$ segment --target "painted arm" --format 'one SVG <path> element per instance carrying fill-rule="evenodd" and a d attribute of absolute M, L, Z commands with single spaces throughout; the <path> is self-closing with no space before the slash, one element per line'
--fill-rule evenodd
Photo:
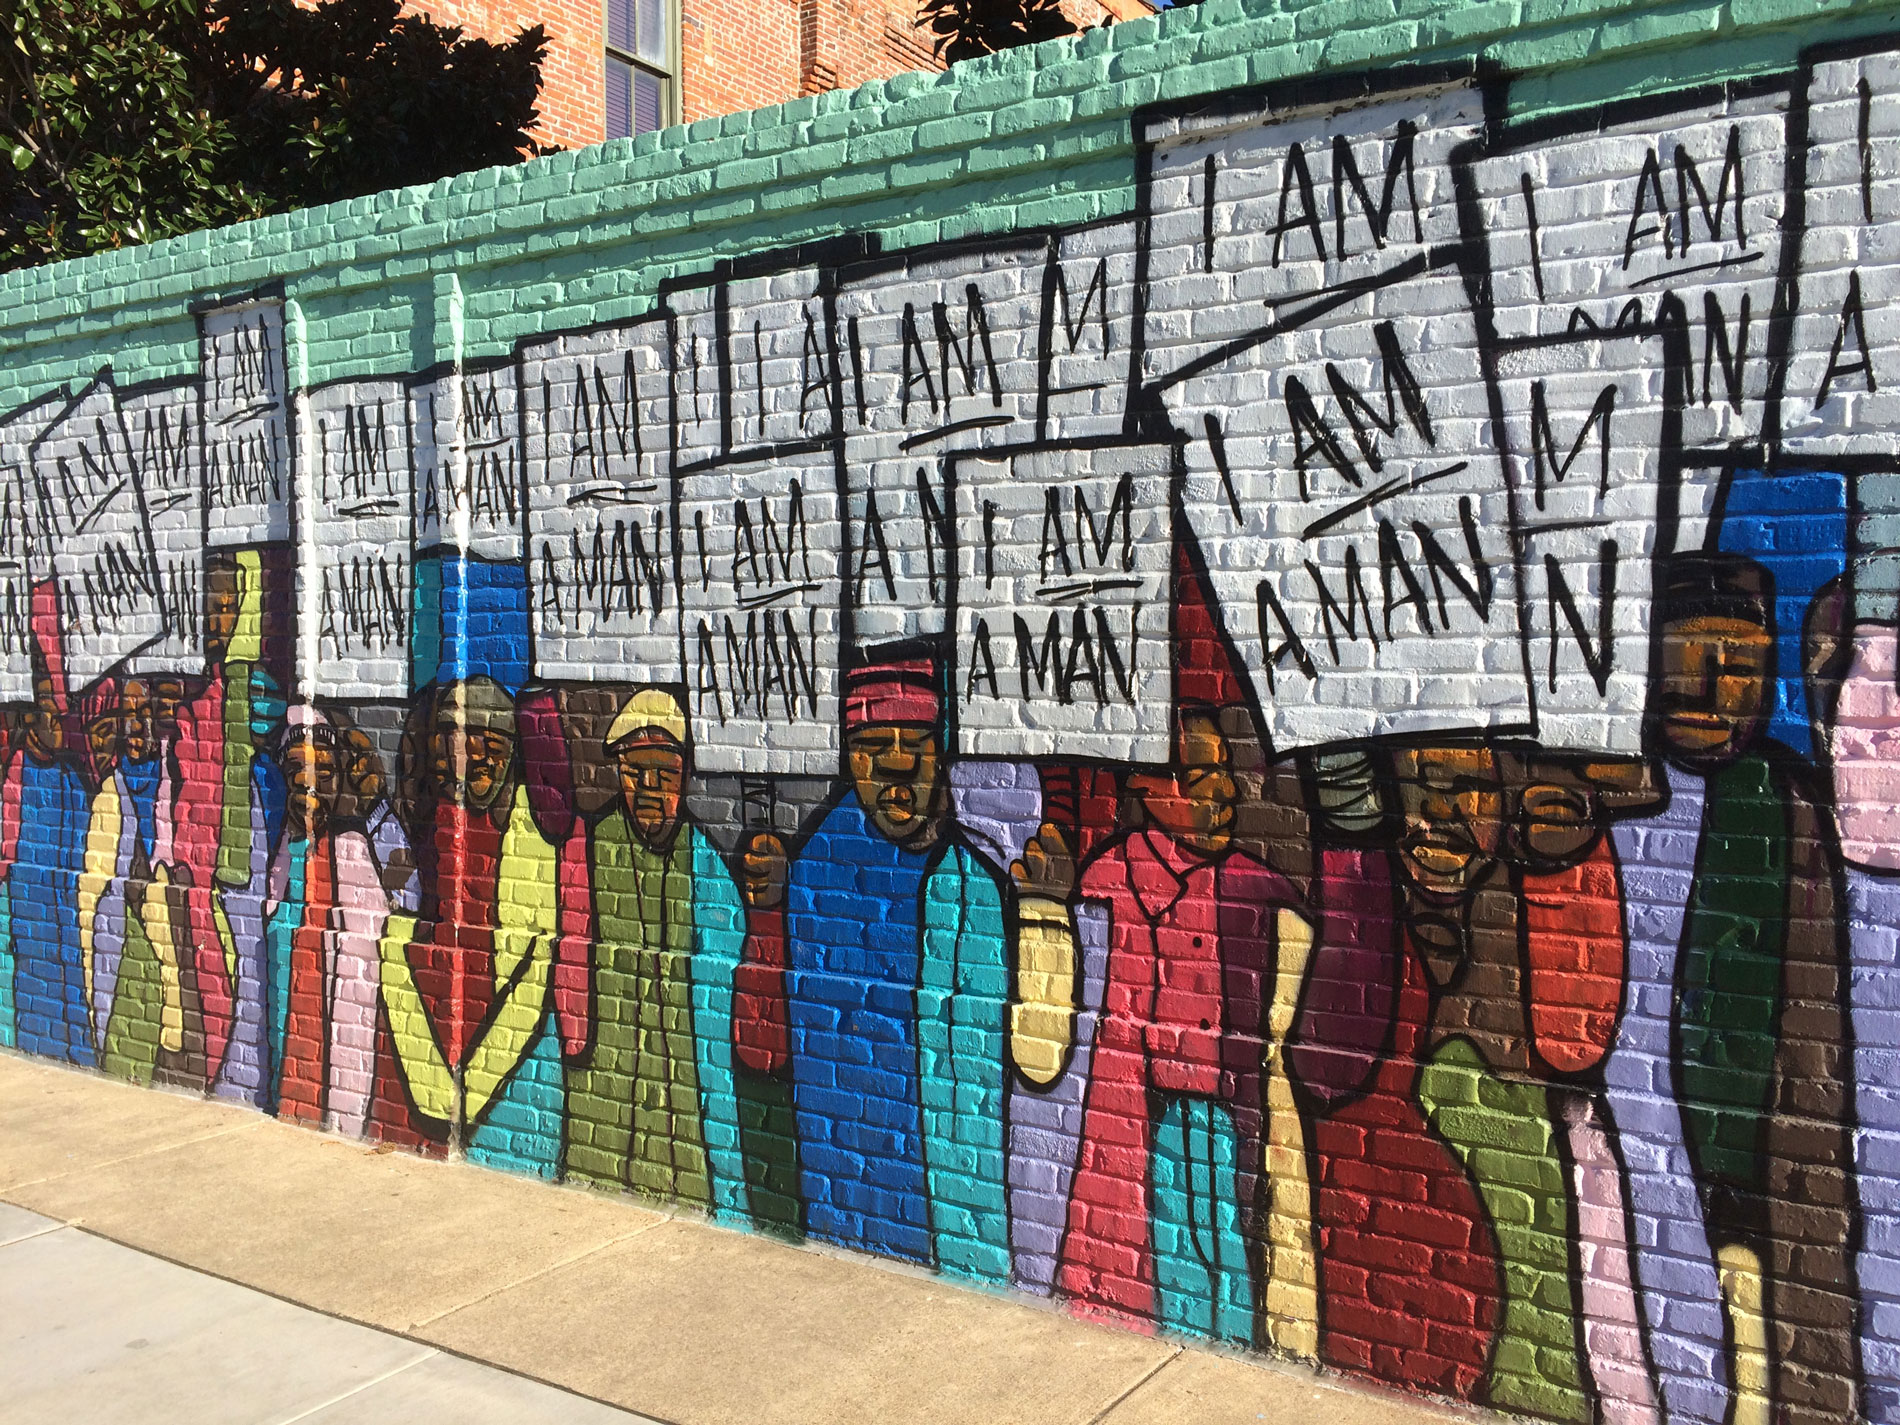
<path fill-rule="evenodd" d="M 1049 1086 L 1065 1069 L 1074 1043 L 1079 959 L 1075 922 L 1070 902 L 1076 876 L 1065 837 L 1055 826 L 1047 824 L 1026 844 L 1023 856 L 1010 868 L 1018 888 L 1015 984 L 1009 1011 L 1009 1053 L 1012 1062 L 1028 1081 L 1039 1086 Z"/>
<path fill-rule="evenodd" d="M 118 941 L 114 931 L 115 910 L 123 910 L 122 893 L 108 904 L 107 897 L 118 878 L 124 823 L 116 782 L 108 781 L 94 799 L 84 845 L 82 869 L 78 884 L 78 914 L 86 1005 L 94 1006 L 95 965 L 100 947 L 100 931 L 105 931 L 108 953 Z"/>
<path fill-rule="evenodd" d="M 161 978 L 160 1044 L 162 1049 L 174 1053 L 182 1050 L 184 1042 L 184 1017 L 179 928 L 174 924 L 173 911 L 174 899 L 169 866 L 161 864 L 154 868 L 152 880 L 146 886 L 140 909 L 141 920 L 148 940 L 159 962 Z"/>
<path fill-rule="evenodd" d="M 1834 812 L 1844 860 L 1855 867 L 1889 873 L 1900 870 L 1900 740 L 1894 733 L 1900 726 L 1900 627 L 1864 623 L 1854 629 L 1851 663 L 1843 676 L 1829 738 L 1834 781 Z"/>
<path fill-rule="evenodd" d="M 591 1039 L 592 955 L 587 828 L 576 810 L 572 764 L 558 696 L 550 689 L 523 692 L 517 709 L 529 809 L 546 840 L 560 848 L 558 877 L 559 924 L 553 952 L 552 997 L 564 1057 L 575 1062 L 585 1053 Z"/>
<path fill-rule="evenodd" d="M 1391 859 L 1384 851 L 1328 847 L 1320 853 L 1317 898 L 1320 911 L 1307 987 L 1285 1049 L 1286 1063 L 1295 1080 L 1328 1111 L 1364 1092 L 1380 1062 L 1397 1014 L 1401 944 Z"/>
<path fill-rule="evenodd" d="M 692 839 L 694 945 L 691 962 L 695 1056 L 702 1101 L 702 1123 L 712 1180 L 715 1215 L 745 1217 L 750 1209 L 739 1130 L 738 1103 L 733 1066 L 732 1033 L 733 978 L 744 946 L 745 916 L 737 888 L 723 859 L 697 829 L 687 830 Z"/>
<path fill-rule="evenodd" d="M 553 973 L 553 998 L 564 1056 L 573 1062 L 585 1053 L 592 1037 L 593 913 L 589 866 L 589 838 L 586 824 L 577 819 L 561 848 L 558 871 L 559 899 L 559 933 L 556 940 Z"/>
<path fill-rule="evenodd" d="M 252 666 L 263 659 L 263 577 L 261 553 L 254 549 L 239 551 L 239 606 L 237 623 L 226 653 L 219 833 L 215 877 L 225 886 L 243 886 L 250 882 L 253 839 L 252 766 L 255 742 L 251 727 L 253 713 L 251 684 Z M 233 943 L 227 940 L 227 954 L 234 954 Z"/>
<path fill-rule="evenodd" d="M 409 954 L 419 923 L 414 915 L 391 915 L 379 943 L 381 990 L 397 1061 L 415 1106 L 421 1114 L 446 1125 L 453 1119 L 455 1093 L 453 1077 L 415 978 Z"/>
<path fill-rule="evenodd" d="M 378 878 L 389 908 L 414 914 L 420 911 L 420 887 L 416 859 L 399 819 L 392 813 L 385 813 L 378 821 L 369 846 Z"/>
<path fill-rule="evenodd" d="M 249 883 L 253 833 L 251 704 L 248 666 L 228 666 L 223 717 L 224 728 L 221 808 L 215 876 L 218 884 L 236 887 Z"/>
<path fill-rule="evenodd" d="M 1010 997 L 1009 948 L 1000 887 L 969 850 L 954 846 L 924 883 L 922 964 L 918 994 L 918 1043 L 925 1158 L 938 1260 L 946 1271 L 979 1280 L 1006 1282 L 1010 1272 L 1004 1108 L 1006 1009 Z M 937 1204 L 955 1205 L 947 1214 L 938 1214 Z"/>
<path fill-rule="evenodd" d="M 466 1121 L 473 1123 L 502 1089 L 533 1046 L 549 1007 L 553 951 L 558 929 L 558 855 L 530 816 L 526 790 L 519 788 L 502 843 L 498 881 L 497 925 L 494 935 L 497 1004 L 488 1027 L 472 1050 L 463 1076 Z"/>

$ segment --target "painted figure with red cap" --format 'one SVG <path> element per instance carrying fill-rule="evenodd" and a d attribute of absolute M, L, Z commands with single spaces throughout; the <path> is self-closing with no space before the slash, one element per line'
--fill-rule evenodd
<path fill-rule="evenodd" d="M 940 719 L 942 701 L 937 668 L 930 660 L 899 658 L 859 667 L 846 677 L 845 744 L 849 785 L 791 864 L 786 893 L 790 1051 L 806 1231 L 821 1239 L 937 1266 L 952 1274 L 1003 1283 L 1011 1272 L 1004 1134 L 1004 1025 L 1010 959 L 1002 888 L 994 874 L 958 839 L 951 821 Z"/>

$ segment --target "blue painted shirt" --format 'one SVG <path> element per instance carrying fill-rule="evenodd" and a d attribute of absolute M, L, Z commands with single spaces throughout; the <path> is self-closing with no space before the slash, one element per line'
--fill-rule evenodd
<path fill-rule="evenodd" d="M 15 961 L 15 1005 L 18 1047 L 27 1051 L 90 1066 L 96 1059 L 85 995 L 78 913 L 78 887 L 90 817 L 89 799 L 79 774 L 67 761 L 42 762 L 22 753 L 21 824 L 16 862 L 10 873 Z"/>
<path fill-rule="evenodd" d="M 807 1233 L 848 1246 L 935 1265 L 958 1274 L 1002 1282 L 1008 1278 L 1008 1236 L 1002 1123 L 1004 1018 L 1008 986 L 1001 892 L 992 874 L 966 848 L 950 843 L 913 853 L 880 836 L 854 795 L 829 813 L 790 870 L 787 899 L 788 979 L 794 1096 Z"/>

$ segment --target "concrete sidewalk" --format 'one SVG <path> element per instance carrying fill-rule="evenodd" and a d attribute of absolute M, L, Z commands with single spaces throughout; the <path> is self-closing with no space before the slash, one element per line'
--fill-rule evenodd
<path fill-rule="evenodd" d="M 823 1250 L 791 1246 L 648 1209 L 629 1198 L 527 1182 L 492 1171 L 371 1150 L 227 1105 L 129 1086 L 0 1051 L 0 1201 L 30 1212 L 1 1214 L 0 1293 L 0 1374 L 38 1393 L 0 1398 L 0 1420 L 465 1421 L 627 1421 L 619 1412 L 536 1386 L 534 1380 L 679 1425 L 830 1425 L 853 1420 L 1040 1425 L 1312 1425 L 1434 1425 L 1479 1419 L 1331 1383 L 1308 1371 L 1268 1367 L 1075 1320 L 1062 1313 Z"/>
<path fill-rule="evenodd" d="M 456 1421 L 463 1425 L 642 1425 L 646 1419 L 387 1333 L 342 1321 L 156 1258 L 12 1206 L 0 1206 L 0 1422 L 133 1420 L 176 1425 L 394 1425 L 409 1421 Z"/>

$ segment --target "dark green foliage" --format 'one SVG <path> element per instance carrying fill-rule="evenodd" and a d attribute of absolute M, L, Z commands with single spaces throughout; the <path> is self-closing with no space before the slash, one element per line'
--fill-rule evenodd
<path fill-rule="evenodd" d="M 1018 46 L 1077 33 L 1079 28 L 1062 11 L 1056 0 L 924 0 L 916 24 L 930 34 L 935 55 L 949 63 Z"/>
<path fill-rule="evenodd" d="M 328 0 L 308 10 L 286 0 L 6 0 L 0 7 L 0 269 L 35 264 L 520 159 L 540 151 L 525 131 L 533 124 L 546 39 L 539 25 L 498 46 L 399 12 L 398 0 Z"/>

